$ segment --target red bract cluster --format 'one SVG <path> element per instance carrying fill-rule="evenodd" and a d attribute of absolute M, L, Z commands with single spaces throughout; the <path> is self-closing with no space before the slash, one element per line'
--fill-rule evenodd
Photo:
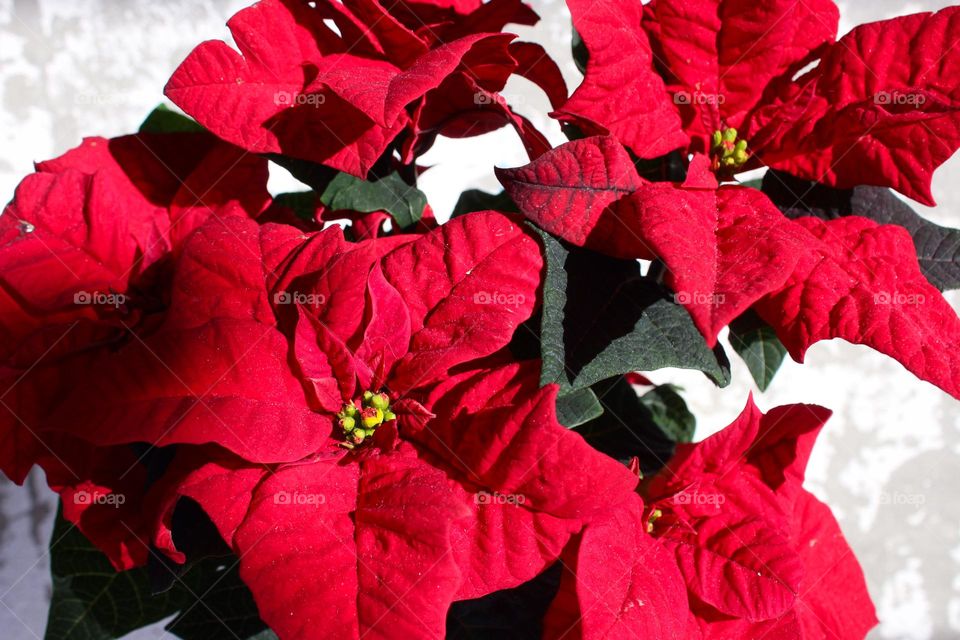
<path fill-rule="evenodd" d="M 0 469 L 18 483 L 37 465 L 62 500 L 62 516 L 129 578 L 129 587 L 89 582 L 111 574 L 72 563 L 53 540 L 55 587 L 48 637 L 114 637 L 177 613 L 169 628 L 180 637 L 315 639 L 482 637 L 611 638 L 862 638 L 877 622 L 862 572 L 829 509 L 801 486 L 814 441 L 831 412 L 808 404 L 759 411 L 752 398 L 733 424 L 694 444 L 694 420 L 676 386 L 652 383 L 646 372 L 673 367 L 701 370 L 721 387 L 731 381 L 725 330 L 763 391 L 787 351 L 798 361 L 815 341 L 839 338 L 884 352 L 918 376 L 960 399 L 960 319 L 942 296 L 958 258 L 930 241 L 955 232 L 928 224 L 885 187 L 930 204 L 930 173 L 957 148 L 960 13 L 952 9 L 858 27 L 836 42 L 837 9 L 830 1 L 569 2 L 584 80 L 569 99 L 559 68 L 538 44 L 513 42 L 504 25 L 536 23 L 537 15 L 520 1 L 262 0 L 228 22 L 239 52 L 219 41 L 201 43 L 171 77 L 165 94 L 197 121 L 161 109 L 153 112 L 138 135 L 89 139 L 24 179 L 0 221 Z M 511 124 L 532 157 L 528 166 L 497 170 L 504 194 L 465 193 L 453 217 L 440 225 L 416 184 L 421 156 L 437 138 L 477 135 Z M 500 94 L 511 75 L 523 76 L 543 89 L 572 140 L 553 148 Z M 310 190 L 273 195 L 266 189 L 270 161 L 285 167 Z M 217 578 L 198 595 L 189 582 L 212 560 Z M 737 183 L 737 173 L 767 166 L 763 184 Z M 197 622 L 196 599 L 214 618 Z"/>

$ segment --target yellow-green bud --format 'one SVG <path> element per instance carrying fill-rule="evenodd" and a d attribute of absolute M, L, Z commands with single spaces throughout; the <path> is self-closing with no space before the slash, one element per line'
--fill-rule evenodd
<path fill-rule="evenodd" d="M 394 420 L 396 419 L 396 414 L 389 410 L 385 410 L 387 411 L 384 411 L 384 422 Z"/>
<path fill-rule="evenodd" d="M 341 427 L 345 432 L 349 432 L 353 430 L 355 426 L 355 420 L 353 417 L 345 416 L 339 419 L 339 423 Z"/>
<path fill-rule="evenodd" d="M 729 142 L 734 143 L 737 139 L 738 133 L 735 128 L 727 128 L 722 134 L 724 142 Z"/>
<path fill-rule="evenodd" d="M 385 410 L 389 407 L 389 396 L 385 393 L 377 393 L 379 394 L 374 394 L 370 400 L 370 405 L 378 409 Z"/>
<path fill-rule="evenodd" d="M 368 429 L 374 428 L 383 422 L 384 414 L 382 410 L 374 407 L 370 407 L 362 412 L 362 422 L 364 427 Z"/>

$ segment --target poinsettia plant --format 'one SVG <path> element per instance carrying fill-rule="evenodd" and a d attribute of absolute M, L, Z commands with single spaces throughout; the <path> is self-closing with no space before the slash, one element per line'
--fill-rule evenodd
<path fill-rule="evenodd" d="M 521 0 L 261 0 L 228 21 L 234 43 L 204 41 L 173 72 L 164 94 L 187 115 L 159 106 L 131 136 L 89 139 L 24 178 L 0 221 L 0 470 L 17 483 L 38 466 L 62 502 L 50 548 L 54 587 L 46 638 L 107 640 L 161 620 L 176 637 L 303 640 L 318 638 L 863 638 L 877 622 L 865 578 L 830 509 L 803 487 L 805 467 L 830 410 L 802 404 L 759 410 L 752 396 L 734 423 L 695 443 L 696 422 L 669 370 L 696 369 L 722 388 L 732 380 L 726 345 L 743 358 L 762 393 L 787 353 L 800 363 L 811 344 L 834 337 L 871 347 L 960 399 L 960 320 L 940 292 L 960 287 L 959 231 L 929 223 L 893 192 L 932 205 L 931 174 L 960 144 L 960 7 L 862 25 L 837 40 L 838 10 L 831 1 L 570 0 L 574 57 L 585 76 L 570 96 L 559 68 L 540 44 L 516 41 L 508 25 L 532 25 L 539 17 Z M 417 185 L 422 157 L 439 136 L 466 137 L 512 126 L 531 159 L 526 166 L 496 169 L 503 193 L 465 192 L 451 218 L 440 220 Z M 500 93 L 515 74 L 544 92 L 570 141 L 554 146 Z M 270 193 L 270 167 L 281 167 L 305 184 L 299 192 Z"/>

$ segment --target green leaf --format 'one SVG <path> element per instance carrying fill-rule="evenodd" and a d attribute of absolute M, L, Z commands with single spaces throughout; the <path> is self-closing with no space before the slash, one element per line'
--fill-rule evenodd
<path fill-rule="evenodd" d="M 573 27 L 572 32 L 572 37 L 571 48 L 574 61 L 578 69 L 582 74 L 586 74 L 589 57 L 589 52 L 585 44 L 577 30 Z"/>
<path fill-rule="evenodd" d="M 594 448 L 625 463 L 635 457 L 639 459 L 642 472 L 646 474 L 658 471 L 673 455 L 676 443 L 657 423 L 651 410 L 637 395 L 635 388 L 622 375 L 597 384 L 593 388 L 604 410 L 601 416 L 575 428 Z"/>
<path fill-rule="evenodd" d="M 266 640 L 276 636 L 264 635 L 267 626 L 260 620 L 251 593 L 238 577 L 236 557 L 228 556 L 204 559 L 191 565 L 183 575 L 174 577 L 169 588 L 159 593 L 154 592 L 150 573 L 146 567 L 117 573 L 106 557 L 87 540 L 79 530 L 58 514 L 50 544 L 53 591 L 45 636 L 46 640 L 115 640 L 137 629 L 177 614 L 165 629 L 184 640 L 209 640 L 214 637 Z M 153 563 L 163 569 L 164 563 Z"/>
<path fill-rule="evenodd" d="M 319 194 L 320 202 L 333 211 L 351 211 L 365 213 L 384 211 L 391 215 L 397 228 L 405 229 L 414 225 L 421 219 L 427 202 L 425 194 L 414 186 L 408 185 L 396 171 L 366 180 L 311 162 L 275 155 L 268 155 L 271 160 L 288 170 L 294 177 L 310 187 Z"/>
<path fill-rule="evenodd" d="M 180 594 L 171 591 L 153 597 L 146 571 L 136 570 L 117 573 L 103 554 L 91 545 L 78 529 L 58 515 L 52 535 L 50 548 L 53 589 L 45 636 L 46 640 L 113 640 L 143 626 L 154 623 L 174 613 L 181 604 Z"/>
<path fill-rule="evenodd" d="M 298 218 L 311 222 L 315 222 L 315 216 L 317 209 L 317 197 L 315 191 L 288 192 L 279 194 L 273 199 L 275 204 L 291 209 Z"/>
<path fill-rule="evenodd" d="M 696 418 L 689 410 L 684 399 L 678 392 L 680 388 L 670 384 L 664 384 L 656 387 L 639 398 L 641 404 L 649 410 L 651 419 L 671 441 L 687 443 L 692 442 L 696 427 Z"/>
<path fill-rule="evenodd" d="M 415 187 L 409 185 L 395 172 L 378 180 L 372 181 L 365 181 L 345 173 L 338 173 L 320 195 L 321 202 L 333 210 L 346 210 L 367 213 L 382 211 L 390 213 L 395 223 L 402 229 L 408 228 L 416 224 L 421 218 L 427 202 L 425 194 Z"/>
<path fill-rule="evenodd" d="M 543 637 L 542 623 L 548 609 L 556 594 L 560 583 L 562 568 L 558 562 L 533 579 L 514 588 L 494 592 L 480 598 L 454 602 L 448 612 L 446 624 L 446 640 L 518 640 Z"/>
<path fill-rule="evenodd" d="M 720 386 L 726 386 L 730 380 L 729 363 L 721 347 L 710 350 L 683 307 L 675 303 L 669 291 L 652 279 L 641 276 L 639 262 L 613 259 L 590 251 L 568 247 L 548 234 L 539 230 L 543 242 L 546 265 L 541 328 L 542 384 L 557 382 L 564 392 L 586 388 L 606 379 L 633 371 L 649 371 L 669 367 L 701 370 Z"/>
<path fill-rule="evenodd" d="M 184 115 L 172 110 L 165 105 L 161 103 L 152 111 L 142 123 L 139 128 L 139 133 L 189 133 L 206 131 L 199 123 Z"/>
<path fill-rule="evenodd" d="M 916 249 L 920 268 L 927 279 L 940 290 L 960 289 L 960 230 L 941 226 L 922 217 L 889 189 L 875 186 L 859 186 L 852 189 L 837 189 L 794 177 L 784 172 L 770 170 L 764 175 L 762 189 L 788 217 L 815 216 L 827 220 L 852 215 L 863 216 L 882 224 L 895 224 L 903 227 L 910 233 Z"/>
<path fill-rule="evenodd" d="M 763 322 L 756 313 L 749 311 L 730 323 L 730 342 L 732 347 L 742 358 L 761 392 L 766 390 L 783 362 L 787 353 L 785 346 L 781 343 L 772 327 Z"/>
<path fill-rule="evenodd" d="M 589 388 L 574 391 L 558 396 L 556 402 L 557 420 L 563 425 L 569 428 L 578 426 L 598 417 L 604 412 L 596 394 Z"/>
<path fill-rule="evenodd" d="M 457 217 L 464 214 L 478 211 L 491 210 L 516 213 L 519 211 L 516 205 L 505 191 L 495 194 L 491 194 L 478 189 L 470 189 L 462 193 L 457 202 L 451 217 Z"/>

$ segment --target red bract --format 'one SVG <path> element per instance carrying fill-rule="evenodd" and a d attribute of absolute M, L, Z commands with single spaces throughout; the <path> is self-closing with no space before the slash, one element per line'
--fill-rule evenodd
<path fill-rule="evenodd" d="M 814 219 L 788 220 L 761 191 L 737 185 L 717 185 L 702 154 L 694 157 L 684 184 L 641 181 L 624 150 L 610 137 L 591 137 L 562 145 L 523 168 L 497 171 L 506 190 L 529 219 L 570 242 L 622 258 L 660 258 L 667 269 L 663 280 L 676 292 L 676 301 L 685 306 L 711 346 L 722 328 L 754 304 L 799 362 L 808 347 L 821 339 L 838 338 L 872 347 L 898 360 L 915 375 L 960 398 L 960 320 L 941 294 L 921 274 L 911 237 L 904 229 L 853 216 L 827 222 Z"/>
<path fill-rule="evenodd" d="M 641 13 L 640 2 L 618 3 L 608 0 L 593 3 L 569 0 L 575 23 L 590 53 L 586 78 L 557 116 L 577 123 L 592 133 L 611 132 L 641 157 L 650 158 L 680 147 L 713 155 L 714 167 L 726 175 L 763 164 L 840 188 L 868 184 L 891 187 L 926 204 L 933 204 L 929 183 L 934 170 L 960 147 L 959 58 L 952 45 L 960 35 L 960 13 L 954 8 L 859 26 L 835 43 L 838 9 L 828 0 L 798 3 L 786 0 L 755 4 L 738 0 L 655 0 Z"/>
<path fill-rule="evenodd" d="M 327 427 L 289 435 L 288 426 L 274 421 L 243 422 L 222 416 L 247 438 L 258 432 L 275 434 L 254 454 L 262 461 L 297 460 L 267 471 L 259 467 L 200 471 L 219 480 L 183 490 L 203 506 L 241 559 L 241 575 L 253 592 L 264 620 L 284 638 L 313 638 L 319 628 L 332 637 L 441 636 L 448 605 L 453 599 L 474 597 L 530 579 L 552 561 L 583 518 L 628 494 L 632 476 L 624 467 L 590 450 L 587 444 L 555 422 L 553 389 L 538 389 L 536 364 L 464 368 L 464 364 L 501 348 L 533 307 L 540 268 L 539 247 L 514 223 L 503 215 L 471 214 L 390 252 L 380 263 L 370 244 L 337 254 L 318 247 L 337 237 L 333 229 L 314 237 L 309 261 L 298 248 L 283 264 L 280 280 L 259 289 L 260 302 L 289 299 L 290 304 L 275 304 L 280 328 L 291 336 L 296 373 L 306 388 L 297 395 L 304 407 L 313 406 Z M 383 405 L 392 416 L 358 441 L 352 436 L 360 426 L 334 426 L 335 414 L 365 420 L 368 410 L 344 412 L 344 402 L 365 398 L 363 391 L 384 392 Z M 238 254 L 226 241 L 199 246 L 204 263 L 217 264 Z M 202 283 L 212 299 L 231 295 L 237 285 L 219 279 Z M 276 385 L 275 378 L 257 370 L 246 382 L 251 388 Z M 280 454 L 276 443 L 286 441 L 299 453 Z M 565 472 L 569 458 L 582 461 L 576 473 Z M 316 607 L 344 600 L 351 606 Z"/>
<path fill-rule="evenodd" d="M 941 293 L 926 280 L 919 268 L 912 239 L 905 229 L 892 225 L 879 225 L 867 219 L 853 216 L 824 222 L 814 218 L 802 218 L 793 223 L 808 230 L 807 248 L 793 273 L 783 287 L 758 302 L 756 307 L 764 319 L 776 329 L 778 336 L 796 360 L 801 362 L 808 347 L 819 340 L 841 338 L 853 343 L 867 345 L 896 359 L 917 376 L 938 386 L 955 397 L 960 396 L 960 319 Z"/>
<path fill-rule="evenodd" d="M 643 502 L 636 494 L 630 503 L 587 526 L 583 532 L 570 543 L 563 556 L 564 573 L 559 591 L 545 619 L 544 637 L 549 639 L 652 638 L 664 640 L 685 640 L 699 635 L 692 615 L 683 579 L 669 550 L 647 533 L 643 525 Z"/>
<path fill-rule="evenodd" d="M 129 332 L 149 331 L 164 306 L 171 258 L 179 252 L 184 238 L 209 217 L 242 217 L 258 215 L 268 203 L 266 162 L 201 132 L 163 135 L 143 134 L 112 139 L 92 138 L 61 157 L 38 164 L 38 172 L 24 179 L 0 220 L 0 333 L 3 337 L 2 363 L 4 412 L 0 427 L 0 468 L 19 482 L 38 456 L 51 453 L 34 438 L 31 416 L 34 405 L 50 408 L 51 389 L 34 385 L 25 373 L 48 371 L 70 385 L 68 373 L 58 374 L 75 353 L 108 349 L 125 340 Z"/>
<path fill-rule="evenodd" d="M 520 3 L 489 3 L 437 31 L 426 25 L 415 33 L 375 0 L 321 1 L 312 6 L 293 0 L 265 0 L 236 14 L 228 23 L 240 53 L 220 41 L 207 41 L 195 49 L 176 71 L 166 86 L 166 95 L 215 134 L 255 153 L 277 153 L 318 162 L 362 177 L 404 130 L 401 152 L 407 162 L 415 150 L 420 154 L 438 133 L 458 136 L 473 135 L 513 122 L 520 130 L 532 151 L 538 153 L 548 148 L 539 133 L 528 131 L 497 94 L 519 65 L 510 52 L 511 37 L 498 32 L 508 20 L 531 21 L 535 16 Z M 417 21 L 414 5 L 401 5 L 397 14 Z"/>
<path fill-rule="evenodd" d="M 426 235 L 345 243 L 338 228 L 307 235 L 293 228 L 238 219 L 208 222 L 191 237 L 178 261 L 169 309 L 155 333 L 76 363 L 98 374 L 81 379 L 76 369 L 31 372 L 27 379 L 61 398 L 56 407 L 33 406 L 28 419 L 44 434 L 68 433 L 102 447 L 134 442 L 198 445 L 213 443 L 234 453 L 205 458 L 187 455 L 185 467 L 168 470 L 153 502 L 159 523 L 118 512 L 97 541 L 125 525 L 178 559 L 168 528 L 173 495 L 188 495 L 202 505 L 241 559 L 241 575 L 253 592 L 264 620 L 285 639 L 314 637 L 318 628 L 334 637 L 441 636 L 447 608 L 454 599 L 476 597 L 529 580 L 557 558 L 568 538 L 593 514 L 627 498 L 636 480 L 624 466 L 598 453 L 555 420 L 555 387 L 539 389 L 537 362 L 501 364 L 500 351 L 535 307 L 541 264 L 539 245 L 513 220 L 500 214 L 479 213 L 461 217 Z M 113 557 L 118 566 L 130 566 L 143 556 Z M 345 599 L 351 606 L 317 607 Z M 71 383 L 54 386 L 62 375 Z"/>
<path fill-rule="evenodd" d="M 750 399 L 742 415 L 724 430 L 696 445 L 679 445 L 675 458 L 645 488 L 649 497 L 646 522 L 655 537 L 673 551 L 690 592 L 693 609 L 705 638 L 760 637 L 765 633 L 784 638 L 862 638 L 877 621 L 861 571 L 829 510 L 802 488 L 804 470 L 816 435 L 831 412 L 812 405 L 789 405 L 762 415 Z"/>

